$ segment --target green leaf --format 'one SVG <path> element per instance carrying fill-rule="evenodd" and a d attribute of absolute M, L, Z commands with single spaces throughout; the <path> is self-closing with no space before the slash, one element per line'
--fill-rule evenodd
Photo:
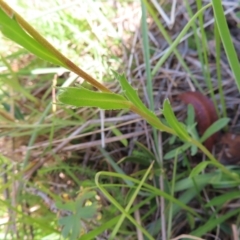
<path fill-rule="evenodd" d="M 226 202 L 231 201 L 235 199 L 239 199 L 240 193 L 240 191 L 231 191 L 233 192 L 228 192 L 219 196 L 215 197 L 208 202 L 205 206 L 206 207 L 217 206 L 221 206 L 225 204 Z"/>
<path fill-rule="evenodd" d="M 144 158 L 145 157 L 137 156 L 128 156 L 123 158 L 119 161 L 122 163 L 125 162 L 129 162 L 137 164 L 139 164 L 146 167 L 149 166 L 149 160 Z"/>
<path fill-rule="evenodd" d="M 115 76 L 118 80 L 120 83 L 125 96 L 138 108 L 140 109 L 149 115 L 153 118 L 155 118 L 158 122 L 159 120 L 154 113 L 147 108 L 140 99 L 137 93 L 137 90 L 133 89 L 133 88 L 128 82 L 125 76 L 125 75 L 116 73 L 118 72 L 113 71 L 113 72 Z"/>
<path fill-rule="evenodd" d="M 121 159 L 118 163 L 119 164 L 123 162 L 131 162 L 142 165 L 143 166 L 147 167 L 153 162 L 151 161 L 155 161 L 154 166 L 158 166 L 155 155 L 145 146 L 141 143 L 137 141 L 135 143 L 139 149 L 133 150 L 133 152 L 131 156 L 128 156 Z"/>
<path fill-rule="evenodd" d="M 191 156 L 193 156 L 197 154 L 198 149 L 195 145 L 191 145 Z"/>
<path fill-rule="evenodd" d="M 189 225 L 191 230 L 193 230 L 195 227 L 196 222 L 194 216 L 190 215 L 192 214 L 187 213 L 186 218 L 187 216 L 187 221 Z"/>
<path fill-rule="evenodd" d="M 87 192 L 75 201 L 71 201 L 66 203 L 57 202 L 56 205 L 59 209 L 62 209 L 67 210 L 72 212 L 72 214 L 68 216 L 65 216 L 59 219 L 59 223 L 62 227 L 62 234 L 65 240 L 66 239 L 75 240 L 79 239 L 79 236 L 83 228 L 82 224 L 82 220 L 88 220 L 92 219 L 97 212 L 97 205 L 96 203 L 92 203 L 92 205 L 88 206 L 84 206 L 84 201 L 90 199 L 94 196 L 95 196 L 95 192 Z"/>
<path fill-rule="evenodd" d="M 217 0 L 213 1 L 212 2 L 214 14 L 214 15 L 218 28 L 219 32 L 228 60 L 230 66 L 235 77 L 235 81 L 237 85 L 239 92 L 240 90 L 240 66 L 238 57 L 232 41 L 232 39 L 228 26 L 221 1 L 215 1 Z"/>
<path fill-rule="evenodd" d="M 200 172 L 205 169 L 209 164 L 210 164 L 212 163 L 208 161 L 204 161 L 200 163 L 195 167 L 194 167 L 189 176 L 191 178 L 195 177 L 196 176 L 200 174 L 198 173 L 202 173 Z"/>
<path fill-rule="evenodd" d="M 0 29 L 3 34 L 4 35 L 8 38 L 17 43 L 31 52 L 37 56 L 43 59 L 58 65 L 64 66 L 54 55 L 50 53 L 50 52 L 45 46 L 34 39 L 22 29 L 22 28 L 18 23 L 14 16 L 10 17 L 0 8 Z"/>
<path fill-rule="evenodd" d="M 175 157 L 177 153 L 179 154 L 187 150 L 191 145 L 190 143 L 184 143 L 183 145 L 170 151 L 164 155 L 164 159 L 169 160 L 167 159 L 171 159 Z"/>
<path fill-rule="evenodd" d="M 150 159 L 152 162 L 152 160 L 156 160 L 156 158 L 154 154 L 144 145 L 141 143 L 137 141 L 134 143 L 139 147 L 142 154 L 146 156 L 146 158 Z M 150 165 L 150 162 L 149 163 Z"/>
<path fill-rule="evenodd" d="M 194 186 L 179 194 L 178 196 L 178 200 L 187 205 L 189 205 L 189 203 L 198 193 L 208 184 L 206 183 L 198 183 L 197 189 L 196 186 Z M 158 219 L 153 221 L 152 221 L 147 228 L 148 231 L 153 235 L 157 235 L 161 229 L 161 218 Z M 175 216 L 182 210 L 180 206 L 176 204 L 173 205 L 172 215 L 173 217 Z M 192 182 L 193 182 L 192 178 L 191 181 Z M 168 218 L 167 214 L 166 217 Z M 185 213 L 188 214 L 190 213 Z"/>
<path fill-rule="evenodd" d="M 100 150 L 102 154 L 106 159 L 107 161 L 115 171 L 123 175 L 125 175 L 125 174 L 121 167 L 118 166 L 118 165 L 110 155 L 108 152 L 107 152 L 102 148 L 100 148 Z M 130 181 L 123 179 L 128 186 L 133 186 L 133 183 Z"/>
<path fill-rule="evenodd" d="M 71 215 L 69 216 L 64 217 L 60 219 L 59 220 L 59 225 L 63 226 L 62 231 L 62 235 L 64 238 L 65 239 L 70 235 L 69 239 L 72 240 L 73 240 L 77 239 L 80 234 L 81 229 L 81 225 L 79 219 L 76 218 L 76 215 Z"/>
<path fill-rule="evenodd" d="M 198 133 L 196 129 L 197 122 L 196 124 L 195 119 L 195 112 L 192 104 L 188 104 L 187 113 L 187 120 L 186 122 L 187 126 L 187 130 L 188 132 L 193 138 L 198 140 L 199 138 Z"/>
<path fill-rule="evenodd" d="M 86 89 L 82 87 L 78 88 L 71 87 L 67 88 L 62 88 L 63 92 L 59 94 L 58 99 L 62 103 L 78 107 L 99 107 L 99 108 L 108 110 L 115 109 L 128 109 L 130 106 L 130 102 L 125 99 L 122 95 L 111 93 L 106 93 L 91 91 Z"/>
<path fill-rule="evenodd" d="M 178 136 L 182 141 L 190 141 L 191 139 L 187 132 L 186 128 L 184 124 L 179 122 L 175 116 L 170 104 L 169 100 L 167 98 L 164 102 L 163 107 L 163 114 L 167 121 L 170 127 L 174 129 Z"/>
<path fill-rule="evenodd" d="M 187 125 L 190 126 L 194 125 L 195 121 L 195 112 L 192 104 L 188 104 L 187 109 Z"/>
<path fill-rule="evenodd" d="M 122 136 L 123 135 L 121 131 L 117 128 L 112 128 L 111 131 L 117 136 Z M 128 146 L 128 140 L 126 138 L 122 138 L 121 140 L 120 138 L 120 142 L 126 147 Z"/>
<path fill-rule="evenodd" d="M 148 167 L 152 162 L 152 158 L 151 160 L 146 157 L 144 159 L 144 156 L 128 156 L 123 158 L 117 163 L 129 162 L 141 165 L 141 166 Z M 159 165 L 155 162 L 154 163 L 154 167 L 156 167 L 156 169 L 159 169 Z"/>
<path fill-rule="evenodd" d="M 218 131 L 226 126 L 230 120 L 229 118 L 223 118 L 219 119 L 215 122 L 206 130 L 201 138 L 201 142 L 203 142 L 212 135 Z"/>
<path fill-rule="evenodd" d="M 172 135 L 171 137 L 170 135 L 169 144 L 172 145 L 175 143 L 175 142 L 177 138 L 177 136 L 176 135 Z"/>
<path fill-rule="evenodd" d="M 221 175 L 222 174 L 214 172 L 216 173 L 207 173 L 203 175 L 198 175 L 193 179 L 199 184 L 212 184 L 216 182 L 222 181 L 221 176 Z M 177 192 L 185 190 L 190 188 L 195 187 L 194 183 L 192 178 L 187 177 L 187 178 L 182 179 L 177 182 L 175 186 L 175 192 Z"/>
<path fill-rule="evenodd" d="M 99 237 L 102 232 L 103 234 L 103 232 L 113 228 L 117 223 L 120 217 L 121 216 L 118 216 L 113 218 L 108 221 L 104 221 L 100 226 L 96 226 L 93 230 L 87 233 L 82 236 L 81 235 L 81 240 L 97 239 L 97 237 Z"/>
<path fill-rule="evenodd" d="M 230 211 L 225 214 L 220 216 L 216 216 L 214 215 L 207 221 L 202 225 L 200 225 L 200 227 L 194 231 L 190 233 L 191 235 L 199 237 L 207 233 L 212 232 L 210 231 L 216 227 L 216 226 L 221 224 L 222 223 L 226 222 L 226 220 L 234 216 L 235 215 L 239 214 L 240 210 L 238 207 L 236 210 Z"/>
<path fill-rule="evenodd" d="M 187 119 L 186 123 L 187 125 L 187 130 L 188 132 L 194 139 L 199 140 L 199 138 L 198 133 L 196 129 L 196 124 L 198 123 L 195 123 L 195 112 L 193 106 L 194 105 L 188 104 L 187 113 Z M 195 145 L 191 145 L 191 156 L 197 155 L 196 154 L 198 150 L 198 149 Z"/>

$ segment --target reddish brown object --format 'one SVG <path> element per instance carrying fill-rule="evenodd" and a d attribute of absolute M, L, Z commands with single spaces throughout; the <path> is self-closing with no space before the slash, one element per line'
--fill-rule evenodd
<path fill-rule="evenodd" d="M 182 101 L 187 104 L 192 104 L 194 108 L 195 112 L 195 117 L 197 124 L 197 126 L 200 136 L 205 132 L 208 127 L 212 125 L 218 118 L 216 110 L 212 101 L 200 92 L 185 92 L 179 96 Z M 213 146 L 219 138 L 219 131 L 208 138 L 204 143 L 205 147 L 210 151 L 211 151 Z"/>
<path fill-rule="evenodd" d="M 220 161 L 224 164 L 239 164 L 240 162 L 240 135 L 236 135 L 231 133 L 227 133 L 222 137 L 221 142 L 221 144 L 223 144 L 221 158 L 220 156 Z"/>

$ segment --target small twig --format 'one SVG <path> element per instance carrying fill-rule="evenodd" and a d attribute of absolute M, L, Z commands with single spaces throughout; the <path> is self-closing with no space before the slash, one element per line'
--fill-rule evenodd
<path fill-rule="evenodd" d="M 139 209 L 138 209 L 134 212 L 134 216 L 135 218 L 137 223 L 141 226 L 142 225 L 141 222 L 141 217 L 140 216 Z M 144 237 L 142 231 L 137 227 L 136 226 L 137 234 L 137 239 L 140 240 L 144 240 Z"/>
<path fill-rule="evenodd" d="M 102 148 L 105 148 L 105 144 L 106 146 L 105 142 L 105 138 L 104 125 L 105 115 L 105 111 L 101 109 L 100 112 L 101 127 L 101 144 Z"/>
<path fill-rule="evenodd" d="M 165 200 L 163 196 L 160 197 L 161 219 L 162 240 L 166 240 L 167 239 L 166 228 L 165 209 Z M 162 169 L 162 173 L 161 173 L 159 178 L 160 184 L 160 188 L 164 193 L 164 180 L 163 163 L 163 159 L 162 142 L 162 134 L 160 131 L 158 135 L 159 141 L 158 139 L 159 145 L 159 150 L 158 148 L 159 154 L 161 167 Z"/>
<path fill-rule="evenodd" d="M 57 80 L 58 76 L 59 75 L 55 74 L 52 81 L 52 111 L 55 115 L 56 111 L 56 105 L 57 107 L 56 102 L 56 92 Z"/>
<path fill-rule="evenodd" d="M 233 240 L 239 240 L 238 232 L 238 228 L 237 228 L 236 224 L 233 224 L 231 225 L 232 231 Z"/>
<path fill-rule="evenodd" d="M 186 234 L 183 234 L 175 238 L 171 239 L 172 240 L 177 240 L 186 238 L 194 240 L 204 240 L 204 239 L 190 235 Z"/>
<path fill-rule="evenodd" d="M 36 196 L 40 197 L 47 206 L 51 212 L 56 213 L 60 212 L 60 215 L 63 216 L 71 215 L 72 213 L 69 211 L 63 210 L 59 210 L 56 205 L 55 201 L 50 198 L 47 194 L 36 188 L 28 187 L 30 188 L 26 188 L 26 191 L 31 194 Z"/>

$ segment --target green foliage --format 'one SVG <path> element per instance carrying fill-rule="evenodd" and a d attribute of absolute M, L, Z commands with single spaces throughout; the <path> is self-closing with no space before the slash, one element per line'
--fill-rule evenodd
<path fill-rule="evenodd" d="M 229 123 L 230 119 L 228 118 L 221 118 L 219 119 L 210 126 L 204 133 L 201 137 L 200 140 L 196 129 L 196 124 L 194 119 L 195 117 L 194 110 L 192 106 L 193 105 L 188 105 L 188 113 L 186 123 L 187 125 L 182 127 L 193 137 L 193 138 L 198 140 L 201 142 L 203 142 L 209 137 L 215 133 L 222 129 Z M 182 153 L 184 152 L 191 147 L 191 155 L 193 156 L 197 153 L 197 149 L 196 146 L 186 141 L 183 145 L 172 150 L 171 150 L 164 155 L 164 159 L 167 159 L 165 160 L 171 159 L 175 157 L 177 153 Z M 208 165 L 207 163 L 206 166 Z"/>
<path fill-rule="evenodd" d="M 192 136 L 192 138 L 199 140 L 198 131 L 197 133 L 195 119 L 195 114 L 193 106 L 190 104 L 188 105 L 187 116 L 187 121 L 186 119 L 187 129 L 188 133 Z M 198 149 L 197 148 L 195 145 L 191 144 L 191 155 L 194 156 L 197 152 Z"/>
<path fill-rule="evenodd" d="M 141 110 L 146 114 L 152 117 L 153 118 L 157 121 L 159 121 L 155 114 L 146 107 L 140 99 L 137 93 L 137 89 L 136 91 L 129 83 L 126 78 L 124 74 L 119 74 L 115 72 L 114 73 L 115 77 L 117 78 L 121 85 L 123 92 L 123 93 L 127 98 L 130 101 L 139 109 Z"/>
<path fill-rule="evenodd" d="M 189 143 L 184 143 L 183 145 L 168 152 L 164 155 L 164 159 L 169 160 L 167 159 L 171 159 L 175 157 L 178 151 L 179 154 L 184 152 L 191 147 L 191 144 Z"/>
<path fill-rule="evenodd" d="M 190 141 L 190 137 L 187 132 L 186 126 L 182 123 L 179 122 L 175 116 L 170 104 L 169 100 L 167 98 L 164 102 L 163 107 L 163 114 L 171 128 L 174 129 L 177 134 L 178 137 L 183 141 Z"/>
<path fill-rule="evenodd" d="M 64 203 L 58 202 L 56 204 L 59 209 L 65 210 L 73 213 L 68 216 L 65 216 L 59 219 L 59 223 L 62 227 L 62 235 L 65 239 L 68 238 L 71 240 L 79 239 L 80 234 L 81 232 L 85 232 L 84 228 L 84 224 L 83 221 L 90 220 L 96 215 L 97 211 L 97 205 L 95 202 L 88 206 L 84 206 L 84 201 L 89 200 L 97 194 L 94 192 L 87 192 L 82 196 L 80 196 L 77 200 Z"/>
<path fill-rule="evenodd" d="M 173 203 L 174 203 L 174 215 L 176 212 L 176 210 L 182 208 L 194 215 L 199 215 L 195 212 L 182 201 L 179 200 L 175 198 L 169 194 L 157 188 L 146 183 L 143 183 L 144 178 L 143 177 L 141 182 L 140 180 L 125 175 L 111 172 L 103 172 L 105 171 L 97 173 L 95 178 L 96 184 L 102 192 L 107 198 L 122 214 L 122 216 L 124 216 L 130 220 L 134 225 L 139 227 L 143 233 L 145 235 L 149 237 L 149 239 L 153 239 L 152 238 L 145 229 L 140 226 L 139 225 L 130 215 L 130 213 L 137 209 L 133 207 L 133 208 L 130 209 L 126 207 L 127 208 L 125 208 L 119 204 L 111 194 L 107 191 L 106 187 L 110 187 L 108 185 L 100 182 L 101 177 L 107 176 L 116 177 L 125 181 L 130 181 L 134 183 L 134 189 L 136 188 L 136 192 L 140 190 L 136 187 L 143 184 L 141 191 L 145 191 L 152 195 L 157 196 L 162 196 L 167 200 Z M 131 203 L 134 199 L 134 194 L 131 198 Z M 145 177 L 148 172 L 146 170 Z M 140 207 L 138 205 L 134 207 Z M 176 207 L 177 205 L 177 209 L 175 209 Z M 130 204 L 127 205 L 130 206 Z"/>
<path fill-rule="evenodd" d="M 239 209 L 225 212 L 221 211 L 221 206 L 225 203 L 237 198 L 240 192 L 233 189 L 227 194 L 222 194 L 223 189 L 239 187 L 239 170 L 223 166 L 207 151 L 201 143 L 211 135 L 225 127 L 229 123 L 229 118 L 222 118 L 209 127 L 201 138 L 197 134 L 193 108 L 189 106 L 186 124 L 179 122 L 168 100 L 164 100 L 162 112 L 165 118 L 167 126 L 161 122 L 154 112 L 153 99 L 152 79 L 169 56 L 174 53 L 180 64 L 192 79 L 196 87 L 202 90 L 185 61 L 177 49 L 178 45 L 192 25 L 201 66 L 206 78 L 210 81 L 210 67 L 208 61 L 208 47 L 206 43 L 206 34 L 203 24 L 203 12 L 213 4 L 217 27 L 214 34 L 218 40 L 217 51 L 220 57 L 220 42 L 222 41 L 239 88 L 239 64 L 232 43 L 220 1 L 214 1 L 202 7 L 201 1 L 197 1 L 199 11 L 193 15 L 189 6 L 185 0 L 190 16 L 190 20 L 173 42 L 161 23 L 157 12 L 148 1 L 142 0 L 143 23 L 143 50 L 145 58 L 147 82 L 147 90 L 151 105 L 149 110 L 138 96 L 137 90 L 133 88 L 123 74 L 113 73 L 115 77 L 120 83 L 122 90 L 121 94 L 114 93 L 77 67 L 47 42 L 42 37 L 17 15 L 0 8 L 0 26 L 3 34 L 39 57 L 56 65 L 63 66 L 78 74 L 102 92 L 91 91 L 82 87 L 72 88 L 67 88 L 74 80 L 70 80 L 64 83 L 64 88 L 60 88 L 58 99 L 61 103 L 78 107 L 95 107 L 108 110 L 115 109 L 119 110 L 124 109 L 130 110 L 138 114 L 153 126 L 154 146 L 153 152 L 138 141 L 132 155 L 128 156 L 117 162 L 106 150 L 100 148 L 101 156 L 116 173 L 103 171 L 96 174 L 95 181 L 99 190 L 107 198 L 108 202 L 104 208 L 109 215 L 104 216 L 102 224 L 88 231 L 87 227 L 92 226 L 91 221 L 97 214 L 97 205 L 94 200 L 91 205 L 84 204 L 94 198 L 94 192 L 86 192 L 75 201 L 57 202 L 57 206 L 61 210 L 72 212 L 72 214 L 61 217 L 59 224 L 62 228 L 62 236 L 72 240 L 77 239 L 84 233 L 81 239 L 92 239 L 98 237 L 104 232 L 110 232 L 110 239 L 115 239 L 118 235 L 129 236 L 138 229 L 145 238 L 155 239 L 167 221 L 167 238 L 171 238 L 172 228 L 175 217 L 186 217 L 190 230 L 194 236 L 201 236 L 213 230 L 218 226 L 221 231 L 227 219 L 239 215 Z M 42 101 L 44 112 L 37 117 L 33 114 L 20 119 L 31 120 L 27 123 L 13 124 L 28 131 L 16 132 L 16 136 L 31 136 L 28 149 L 35 149 L 33 145 L 39 131 L 44 137 L 48 136 L 48 145 L 40 157 L 52 156 L 59 165 L 49 169 L 41 169 L 37 175 L 39 181 L 44 182 L 45 173 L 62 171 L 79 187 L 85 185 L 92 188 L 97 188 L 91 179 L 95 173 L 78 166 L 71 167 L 61 164 L 57 155 L 52 149 L 54 141 L 53 137 L 56 131 L 65 127 L 75 126 L 83 123 L 90 119 L 79 116 L 73 109 L 65 109 L 69 119 L 61 119 L 49 114 L 52 105 Z M 163 36 L 170 45 L 168 49 L 158 61 L 151 73 L 150 48 L 146 18 L 147 14 L 146 9 L 150 13 Z M 79 36 L 84 38 L 82 45 L 96 37 L 104 46 L 104 40 L 93 32 L 85 31 L 85 25 L 90 23 L 89 19 L 80 21 L 82 25 L 72 29 L 72 21 L 63 21 L 68 27 L 67 35 L 80 31 Z M 156 129 L 172 134 L 173 145 L 178 139 L 184 142 L 181 146 L 169 151 L 158 144 Z M 7 82 L 8 78 L 4 78 L 3 82 L 8 84 L 8 88 L 22 94 L 33 102 L 38 102 L 18 81 L 17 77 L 12 71 L 11 80 Z M 45 229 L 47 237 L 50 231 L 57 233 L 56 226 L 49 226 L 42 220 L 32 217 L 20 215 L 17 220 L 29 225 L 33 219 L 38 228 Z M 195 155 L 198 148 L 207 155 L 207 161 L 200 163 L 193 169 L 185 152 L 191 147 L 191 154 Z M 141 168 L 129 176 L 124 171 L 120 164 L 127 162 L 138 163 Z M 170 159 L 175 158 L 173 171 L 169 177 L 165 171 L 165 165 L 170 164 L 170 161 L 162 161 L 158 155 L 160 151 L 165 152 L 164 159 Z M 216 194 L 216 198 L 211 199 L 206 203 L 201 194 L 202 189 L 207 185 L 212 187 L 211 191 Z M 152 216 L 158 209 L 160 198 L 165 203 L 164 214 L 153 220 Z M 20 181 L 22 172 L 19 173 L 1 185 L 1 190 L 8 189 L 16 178 Z M 148 212 L 141 216 L 138 222 L 132 215 L 139 212 L 143 206 L 147 206 Z M 87 176 L 87 180 L 81 181 L 73 172 L 78 168 Z M 198 19 L 203 39 L 202 46 L 199 40 L 195 19 Z M 197 201 L 202 210 L 201 214 L 191 207 L 192 200 Z M 10 203 L 2 201 L 5 207 L 20 214 L 17 208 L 11 208 Z M 210 164 L 218 169 L 207 173 L 203 172 Z M 95 6 L 93 10 L 99 14 L 99 9 L 94 1 L 89 1 L 89 6 Z M 178 155 L 185 156 L 185 165 L 183 170 L 183 164 L 178 162 Z M 1 103 L 9 112 L 14 103 Z M 30 150 L 28 150 L 23 164 L 26 168 L 30 154 Z M 97 60 L 102 51 L 98 49 L 92 53 Z M 11 174 L 12 165 L 7 164 L 5 173 Z M 6 165 L 10 160 L 0 156 L 1 163 Z M 117 135 L 122 135 L 121 131 L 116 128 L 113 132 Z M 11 72 L 11 68 L 5 59 L 2 60 Z M 128 142 L 122 139 L 123 146 L 128 147 Z M 47 190 L 48 194 L 58 199 L 51 191 Z M 103 15 L 99 15 L 102 21 L 106 23 Z M 106 28 L 111 30 L 112 26 L 105 24 Z M 194 220 L 197 216 L 199 224 L 195 224 Z M 220 73 L 220 63 L 218 63 L 218 76 Z M 35 106 L 31 106 L 33 112 L 36 112 Z M 43 239 L 42 234 L 34 235 Z M 210 83 L 207 90 L 212 91 Z M 64 37 L 63 28 L 59 28 Z M 24 113 L 19 112 L 20 116 L 24 117 Z M 22 199 L 28 199 L 23 194 Z M 85 32 L 89 34 L 86 38 Z M 144 224 L 146 219 L 148 224 Z M 37 120 L 37 124 L 33 125 Z M 45 186 L 41 187 L 49 189 Z"/>
<path fill-rule="evenodd" d="M 193 169 L 191 172 L 192 173 L 188 176 L 192 178 L 193 177 L 194 177 L 199 174 L 204 170 L 205 170 L 206 167 L 210 164 L 212 163 L 208 161 L 204 161 L 200 163 L 195 167 Z"/>
<path fill-rule="evenodd" d="M 60 102 L 70 105 L 78 107 L 97 107 L 103 109 L 109 110 L 114 109 L 127 109 L 130 107 L 130 103 L 122 96 L 118 94 L 110 93 L 103 93 L 91 91 L 82 87 L 78 87 L 80 88 L 62 88 L 63 91 L 59 94 L 58 98 Z"/>
<path fill-rule="evenodd" d="M 201 236 L 206 233 L 209 232 L 217 226 L 217 225 L 222 224 L 227 220 L 235 215 L 239 214 L 240 213 L 240 209 L 237 209 L 230 211 L 223 215 L 219 217 L 215 216 L 217 215 L 212 215 L 208 221 L 197 229 L 197 230 L 191 232 L 192 235 L 197 236 Z"/>
<path fill-rule="evenodd" d="M 222 129 L 229 123 L 230 119 L 228 118 L 223 118 L 219 119 L 215 122 L 206 130 L 201 138 L 201 142 L 203 142 L 210 136 Z"/>
<path fill-rule="evenodd" d="M 15 42 L 22 46 L 39 57 L 44 59 L 57 65 L 62 65 L 64 66 L 58 59 L 55 55 L 48 51 L 49 50 L 36 40 L 34 39 L 25 32 L 19 24 L 16 19 L 14 14 L 10 17 L 1 7 L 0 10 L 0 28 L 3 34 L 10 39 Z"/>
<path fill-rule="evenodd" d="M 234 48 L 229 29 L 227 24 L 225 15 L 224 14 L 222 3 L 219 1 L 214 1 L 212 2 L 213 6 L 213 9 L 218 29 L 227 57 L 233 73 L 235 77 L 235 81 L 237 85 L 239 92 L 240 90 L 240 66 L 236 51 Z"/>
<path fill-rule="evenodd" d="M 206 207 L 216 206 L 221 208 L 221 207 L 229 201 L 231 201 L 235 199 L 238 199 L 239 197 L 240 191 L 230 191 L 226 193 L 219 196 L 217 196 L 211 199 L 206 205 Z"/>
<path fill-rule="evenodd" d="M 154 154 L 145 146 L 141 143 L 137 141 L 135 143 L 137 148 L 133 152 L 131 156 L 129 156 L 125 157 L 118 162 L 119 164 L 125 162 L 130 162 L 138 164 L 144 167 L 148 167 L 152 162 L 152 161 L 156 161 L 156 158 Z M 157 162 L 154 162 L 154 167 L 156 167 L 157 169 L 158 165 Z"/>

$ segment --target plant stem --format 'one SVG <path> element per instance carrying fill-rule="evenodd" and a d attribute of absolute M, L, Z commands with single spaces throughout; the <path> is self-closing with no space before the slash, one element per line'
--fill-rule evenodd
<path fill-rule="evenodd" d="M 161 131 L 164 132 L 164 131 L 174 135 L 176 135 L 176 132 L 172 129 L 163 124 L 160 120 L 151 116 L 144 112 L 140 109 L 136 107 L 136 106 L 132 104 L 130 107 L 130 110 L 134 112 L 139 115 L 148 122 L 148 123 L 156 128 Z"/>
<path fill-rule="evenodd" d="M 16 12 L 6 3 L 4 1 L 0 0 L 0 6 L 5 12 L 8 16 L 12 18 L 14 17 L 16 20 L 28 34 L 50 51 L 50 52 L 58 58 L 62 64 L 62 66 L 70 70 L 78 75 L 95 87 L 101 91 L 104 92 L 111 92 L 111 91 L 99 82 L 77 66 L 62 54 L 54 47 L 43 37 L 26 21 Z"/>
<path fill-rule="evenodd" d="M 239 177 L 235 174 L 233 173 L 229 170 L 223 165 L 218 161 L 214 157 L 206 148 L 205 146 L 198 141 L 194 139 L 191 139 L 191 143 L 192 143 L 198 147 L 209 159 L 213 164 L 214 165 L 220 169 L 227 175 L 232 178 L 238 181 L 240 181 Z"/>

